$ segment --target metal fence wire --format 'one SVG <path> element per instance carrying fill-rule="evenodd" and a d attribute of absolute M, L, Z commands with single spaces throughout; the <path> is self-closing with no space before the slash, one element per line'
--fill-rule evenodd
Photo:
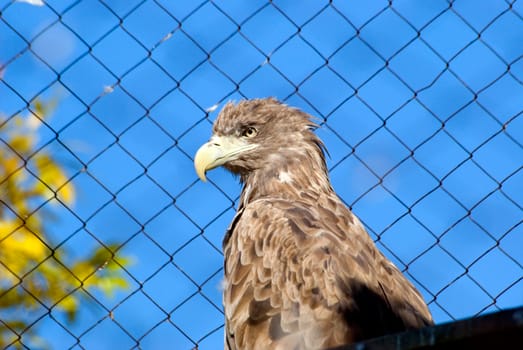
<path fill-rule="evenodd" d="M 0 0 L 0 347 L 9 348 L 111 349 L 138 348 L 215 349 L 223 347 L 223 318 L 220 284 L 222 277 L 221 237 L 234 213 L 240 189 L 236 179 L 220 169 L 209 174 L 211 183 L 201 184 L 193 170 L 192 159 L 197 147 L 209 138 L 212 121 L 225 101 L 274 96 L 323 120 L 317 132 L 329 149 L 328 163 L 333 186 L 350 208 L 360 217 L 382 251 L 406 274 L 422 293 L 438 323 L 478 315 L 523 304 L 523 233 L 522 229 L 523 177 L 523 1 L 476 1 L 264 1 L 133 1 Z"/>

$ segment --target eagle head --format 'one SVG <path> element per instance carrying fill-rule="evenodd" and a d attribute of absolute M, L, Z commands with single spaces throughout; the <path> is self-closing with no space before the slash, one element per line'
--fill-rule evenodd
<path fill-rule="evenodd" d="M 205 181 L 207 171 L 222 165 L 234 174 L 240 175 L 242 182 L 252 173 L 261 169 L 266 172 L 284 169 L 289 164 L 312 157 L 310 153 L 315 153 L 324 163 L 323 146 L 319 138 L 311 131 L 318 126 L 311 121 L 311 116 L 297 109 L 289 107 L 273 98 L 244 100 L 236 104 L 231 102 L 227 103 L 219 114 L 213 126 L 213 134 L 209 141 L 200 147 L 195 156 L 195 167 L 198 177 Z"/>

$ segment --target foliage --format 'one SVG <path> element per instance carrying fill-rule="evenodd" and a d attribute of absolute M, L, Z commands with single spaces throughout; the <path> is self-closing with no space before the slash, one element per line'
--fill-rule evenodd
<path fill-rule="evenodd" d="M 46 101 L 36 100 L 27 115 L 18 114 L 10 118 L 0 115 L 0 349 L 11 344 L 19 348 L 28 343 L 46 343 L 38 335 L 35 314 L 39 315 L 57 311 L 63 313 L 67 322 L 74 322 L 79 310 L 79 306 L 86 292 L 92 292 L 96 289 L 109 296 L 119 289 L 129 287 L 122 275 L 122 266 L 128 263 L 128 259 L 118 256 L 118 264 L 115 260 L 116 245 L 99 245 L 82 258 L 73 257 L 65 242 L 54 242 L 45 229 L 57 219 L 52 216 L 53 207 L 61 205 L 71 208 L 76 200 L 75 188 L 63 167 L 45 148 L 38 145 L 39 128 L 45 124 L 56 104 L 54 100 Z"/>

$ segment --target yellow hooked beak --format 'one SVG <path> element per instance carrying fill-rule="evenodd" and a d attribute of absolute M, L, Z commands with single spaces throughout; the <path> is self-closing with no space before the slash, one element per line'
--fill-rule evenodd
<path fill-rule="evenodd" d="M 246 151 L 251 150 L 257 147 L 257 145 L 249 143 L 244 139 L 231 136 L 217 136 L 215 135 L 206 143 L 199 148 L 194 159 L 194 164 L 197 175 L 202 181 L 206 181 L 206 172 L 224 164 L 229 161 L 236 159 L 238 155 L 239 155 Z"/>

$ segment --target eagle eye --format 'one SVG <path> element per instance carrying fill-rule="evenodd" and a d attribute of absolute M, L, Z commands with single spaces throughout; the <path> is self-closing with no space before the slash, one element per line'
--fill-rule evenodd
<path fill-rule="evenodd" d="M 242 136 L 244 137 L 251 138 L 257 135 L 257 130 L 253 127 L 246 127 L 242 132 Z"/>

